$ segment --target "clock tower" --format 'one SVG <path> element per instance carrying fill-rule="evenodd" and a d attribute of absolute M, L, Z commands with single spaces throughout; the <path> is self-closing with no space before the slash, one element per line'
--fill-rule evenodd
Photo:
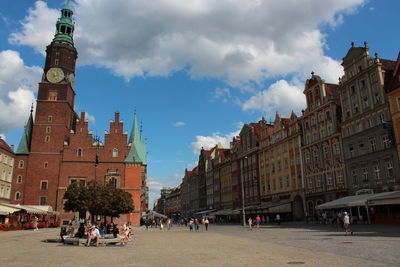
<path fill-rule="evenodd" d="M 72 20 L 73 10 L 72 12 L 69 0 L 61 11 L 61 15 L 56 24 L 56 30 L 55 35 L 51 43 L 47 46 L 46 53 L 46 58 L 42 80 L 39 84 L 35 122 L 32 133 L 31 152 L 44 152 L 59 153 L 75 124 L 74 100 L 75 96 L 74 88 L 75 78 L 75 67 L 78 54 L 73 42 L 74 24 Z"/>

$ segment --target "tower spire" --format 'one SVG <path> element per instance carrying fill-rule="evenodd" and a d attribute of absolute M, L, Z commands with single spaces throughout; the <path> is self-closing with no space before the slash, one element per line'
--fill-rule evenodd
<path fill-rule="evenodd" d="M 71 8 L 71 4 L 70 0 L 67 0 L 67 1 L 64 7 L 61 11 L 61 16 L 58 20 L 56 24 L 56 32 L 53 41 L 54 42 L 58 41 L 59 42 L 66 42 L 72 44 L 73 44 L 73 40 L 74 24 L 72 20 L 72 18 L 73 12 Z"/>
<path fill-rule="evenodd" d="M 129 143 L 133 143 L 135 139 L 136 138 L 140 138 L 139 133 L 137 122 L 136 110 L 135 108 L 134 115 L 134 119 L 132 128 L 129 140 L 128 144 Z"/>

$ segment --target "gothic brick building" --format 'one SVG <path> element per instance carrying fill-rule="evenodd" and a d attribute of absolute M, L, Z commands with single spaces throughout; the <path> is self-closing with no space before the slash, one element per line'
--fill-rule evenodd
<path fill-rule="evenodd" d="M 121 220 L 130 220 L 135 226 L 139 224 L 141 213 L 147 209 L 146 163 L 146 147 L 142 138 L 142 131 L 138 129 L 135 112 L 134 122 L 130 136 L 124 131 L 123 124 L 119 117 L 119 112 L 115 112 L 115 118 L 110 123 L 110 131 L 105 133 L 104 142 L 93 136 L 92 132 L 88 130 L 88 122 L 83 111 L 79 117 L 74 110 L 75 91 L 74 87 L 75 67 L 78 54 L 73 42 L 74 25 L 72 21 L 72 11 L 68 0 L 66 5 L 61 11 L 61 16 L 56 25 L 56 33 L 52 42 L 47 46 L 44 73 L 39 85 L 35 117 L 32 110 L 16 153 L 15 168 L 11 198 L 11 202 L 29 205 L 49 205 L 59 212 L 62 220 L 66 221 L 72 218 L 76 214 L 63 212 L 63 196 L 68 186 L 72 183 L 77 183 L 83 187 L 91 180 L 96 180 L 102 183 L 109 183 L 132 194 L 135 210 L 132 214 L 121 216 Z"/>

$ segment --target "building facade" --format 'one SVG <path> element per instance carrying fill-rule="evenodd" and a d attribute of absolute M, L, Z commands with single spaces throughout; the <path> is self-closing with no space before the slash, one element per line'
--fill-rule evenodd
<path fill-rule="evenodd" d="M 15 155 L 13 151 L 13 148 L 8 145 L 0 135 L 0 203 L 9 203 L 11 198 L 11 189 L 14 167 Z"/>
<path fill-rule="evenodd" d="M 345 167 L 342 148 L 341 127 L 342 114 L 339 95 L 338 85 L 326 83 L 319 76 L 312 73 L 312 77 L 306 81 L 304 93 L 306 97 L 307 107 L 304 111 L 302 118 L 303 139 L 302 154 L 304 170 L 304 183 L 306 198 L 307 214 L 312 217 L 315 215 L 315 206 L 347 195 L 347 187 Z"/>
<path fill-rule="evenodd" d="M 389 100 L 390 109 L 392 120 L 394 130 L 394 134 L 396 142 L 396 147 L 398 156 L 400 159 L 400 53 L 399 53 L 390 83 L 388 96 Z"/>
<path fill-rule="evenodd" d="M 107 183 L 131 193 L 135 209 L 133 213 L 122 216 L 121 220 L 129 220 L 135 225 L 139 225 L 142 213 L 147 209 L 147 191 L 146 178 L 147 174 L 146 148 L 142 136 L 142 130 L 138 128 L 135 114 L 131 134 L 124 131 L 123 121 L 119 117 L 119 112 L 115 113 L 114 119 L 110 123 L 110 130 L 105 132 L 104 143 L 88 129 L 88 122 L 83 111 L 79 117 L 74 110 L 75 90 L 75 66 L 78 54 L 73 42 L 74 23 L 72 21 L 72 11 L 68 0 L 66 5 L 61 11 L 61 16 L 56 25 L 56 33 L 53 40 L 47 47 L 44 74 L 39 86 L 35 117 L 31 113 L 16 153 L 14 180 L 12 193 L 13 197 L 11 202 L 29 205 L 50 205 L 55 210 L 60 212 L 60 218 L 65 222 L 73 218 L 75 214 L 63 211 L 64 194 L 70 184 L 75 183 L 84 186 L 91 180 Z"/>
<path fill-rule="evenodd" d="M 279 213 L 285 220 L 301 220 L 304 216 L 304 201 L 303 180 L 300 156 L 300 148 L 301 144 L 300 139 L 301 129 L 300 124 L 296 115 L 292 113 L 290 118 L 281 118 L 277 112 L 274 124 L 265 124 L 262 129 L 261 134 L 261 140 L 259 157 L 260 173 L 260 195 L 261 203 L 259 213 L 273 215 Z"/>
<path fill-rule="evenodd" d="M 343 59 L 344 75 L 340 80 L 339 89 L 343 115 L 342 132 L 344 156 L 349 190 L 353 192 L 364 189 L 372 189 L 375 193 L 396 189 L 400 178 L 398 158 L 393 131 L 393 125 L 390 113 L 388 99 L 386 93 L 387 88 L 395 66 L 395 61 L 378 58 L 376 53 L 374 58 L 369 56 L 369 50 L 365 43 L 365 47 L 351 47 Z"/>

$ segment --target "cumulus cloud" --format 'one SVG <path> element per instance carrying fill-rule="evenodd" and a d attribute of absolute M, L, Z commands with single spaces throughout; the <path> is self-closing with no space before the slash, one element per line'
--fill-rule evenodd
<path fill-rule="evenodd" d="M 0 52 L 0 105 L 1 109 L 0 116 L 0 132 L 5 134 L 13 128 L 21 128 L 28 118 L 30 107 L 35 101 L 34 93 L 37 91 L 37 84 L 40 80 L 42 69 L 37 66 L 26 66 L 20 56 L 18 52 L 10 50 L 5 50 Z"/>
<path fill-rule="evenodd" d="M 228 134 L 214 133 L 210 136 L 196 136 L 196 141 L 195 141 L 191 143 L 192 151 L 195 155 L 199 154 L 201 149 L 203 148 L 207 150 L 212 148 L 213 147 L 218 144 L 221 144 L 223 148 L 228 148 L 230 147 L 230 143 L 234 137 L 239 135 L 240 130 L 236 131 Z"/>
<path fill-rule="evenodd" d="M 343 15 L 363 4 L 366 0 L 327 0 L 291 1 L 257 0 L 246 1 L 232 0 L 191 0 L 187 1 L 165 0 L 144 1 L 140 0 L 118 0 L 110 1 L 88 0 L 75 0 L 76 21 L 75 42 L 80 52 L 79 64 L 91 64 L 108 68 L 116 74 L 128 80 L 133 77 L 166 76 L 183 69 L 193 77 L 214 77 L 222 79 L 232 86 L 246 88 L 249 82 L 260 83 L 266 79 L 297 72 L 300 78 L 304 76 L 303 71 L 309 72 L 317 67 L 326 80 L 337 79 L 336 72 L 328 71 L 339 66 L 338 62 L 324 55 L 324 36 L 319 29 L 320 25 L 326 24 L 334 27 L 343 22 Z M 30 45 L 42 53 L 45 46 L 51 41 L 58 12 L 47 7 L 45 2 L 37 1 L 22 23 L 22 30 L 11 35 L 10 40 L 15 43 Z"/>
<path fill-rule="evenodd" d="M 278 111 L 284 116 L 288 116 L 292 110 L 298 114 L 301 110 L 305 108 L 305 97 L 303 93 L 304 85 L 300 84 L 291 84 L 284 80 L 279 80 L 273 84 L 267 89 L 253 96 L 245 102 L 243 103 L 242 108 L 244 110 L 261 110 L 267 113 L 272 113 Z"/>
<path fill-rule="evenodd" d="M 26 45 L 34 47 L 37 51 L 44 55 L 46 46 L 49 44 L 54 36 L 55 30 L 55 24 L 57 19 L 60 15 L 60 10 L 48 8 L 47 3 L 43 1 L 36 1 L 34 7 L 28 10 L 28 14 L 22 22 L 22 28 L 20 32 L 16 32 L 11 34 L 9 38 L 9 41 L 14 44 L 21 45 Z"/>
<path fill-rule="evenodd" d="M 179 122 L 175 122 L 174 121 L 173 126 L 178 127 L 186 125 L 185 122 L 183 122 L 177 121 Z"/>

